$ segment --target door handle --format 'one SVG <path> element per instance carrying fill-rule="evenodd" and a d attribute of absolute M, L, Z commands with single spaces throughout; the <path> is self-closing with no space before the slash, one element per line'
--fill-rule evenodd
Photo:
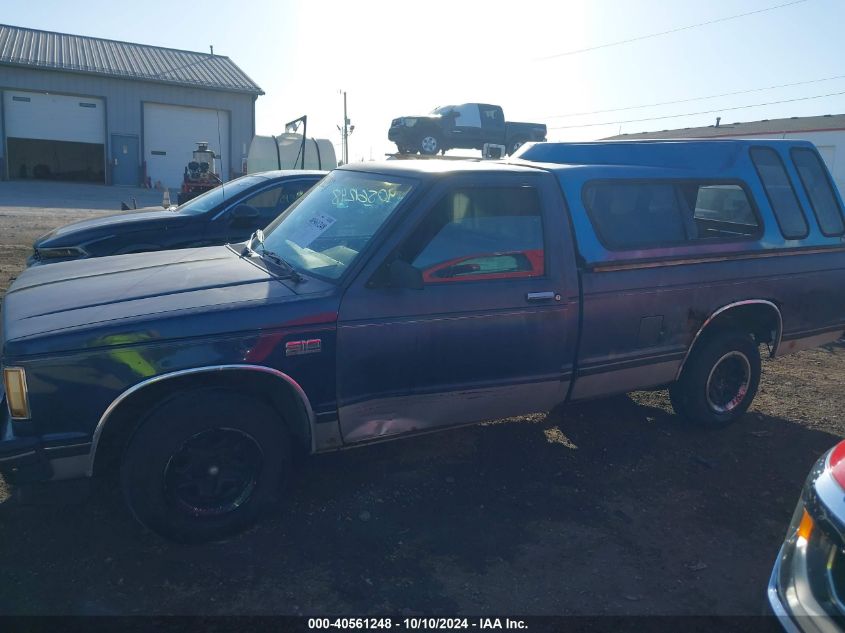
<path fill-rule="evenodd" d="M 537 302 L 555 300 L 560 300 L 560 295 L 558 295 L 552 291 L 547 291 L 545 292 L 529 292 L 526 296 L 526 300 L 530 302 Z"/>

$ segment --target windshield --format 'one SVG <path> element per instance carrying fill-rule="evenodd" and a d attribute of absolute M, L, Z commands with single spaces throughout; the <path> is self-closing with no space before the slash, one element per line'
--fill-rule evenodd
<path fill-rule="evenodd" d="M 338 279 L 351 265 L 413 187 L 409 181 L 350 171 L 335 171 L 330 174 L 265 229 L 264 249 L 285 259 L 296 269 L 330 279 Z"/>
<path fill-rule="evenodd" d="M 248 175 L 236 179 L 210 190 L 178 207 L 177 212 L 181 213 L 196 214 L 205 212 L 210 210 L 239 193 L 254 186 L 267 181 L 265 177 L 253 175 Z"/>
<path fill-rule="evenodd" d="M 441 106 L 437 107 L 433 110 L 432 110 L 431 114 L 442 114 L 440 115 L 446 114 L 453 110 L 455 106 L 451 105 L 447 105 L 445 106 Z"/>

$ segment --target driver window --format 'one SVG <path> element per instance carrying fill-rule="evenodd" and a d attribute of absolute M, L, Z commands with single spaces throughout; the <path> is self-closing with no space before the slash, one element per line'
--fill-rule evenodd
<path fill-rule="evenodd" d="M 258 210 L 260 215 L 269 219 L 273 219 L 309 190 L 315 183 L 310 181 L 299 180 L 286 182 L 257 193 L 245 199 L 241 202 Z"/>
<path fill-rule="evenodd" d="M 487 279 L 499 279 L 537 277 L 544 275 L 544 246 L 539 197 L 535 189 L 528 187 L 461 189 L 446 194 L 434 207 L 426 218 L 400 250 L 399 257 L 422 271 L 424 283 L 431 284 Z"/>
<path fill-rule="evenodd" d="M 476 104 L 465 104 L 458 106 L 453 110 L 457 113 L 457 117 L 455 120 L 455 125 L 461 127 L 481 127 L 481 121 L 479 111 L 479 106 Z"/>
<path fill-rule="evenodd" d="M 243 199 L 240 204 L 244 204 L 252 207 L 258 210 L 260 215 L 264 217 L 273 215 L 277 209 L 283 186 L 279 185 L 259 192 Z"/>

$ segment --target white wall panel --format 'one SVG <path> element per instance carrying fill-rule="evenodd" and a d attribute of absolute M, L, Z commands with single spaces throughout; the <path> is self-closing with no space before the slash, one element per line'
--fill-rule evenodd
<path fill-rule="evenodd" d="M 181 187 L 184 169 L 190 160 L 198 142 L 207 141 L 211 150 L 222 157 L 216 161 L 218 175 L 225 181 L 228 176 L 227 166 L 229 143 L 229 116 L 227 111 L 149 103 L 144 103 L 144 157 L 147 167 L 147 173 L 153 185 L 159 182 L 170 188 Z"/>
<path fill-rule="evenodd" d="M 103 100 L 95 98 L 6 90 L 4 94 L 5 133 L 7 137 L 48 140 L 69 141 L 105 144 L 105 109 Z"/>

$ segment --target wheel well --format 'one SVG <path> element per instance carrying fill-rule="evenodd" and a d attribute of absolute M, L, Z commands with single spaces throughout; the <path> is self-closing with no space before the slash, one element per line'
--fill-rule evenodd
<path fill-rule="evenodd" d="M 677 376 L 679 377 L 687 360 L 697 347 L 715 333 L 731 330 L 737 330 L 750 334 L 758 344 L 765 343 L 770 346 L 770 355 L 774 356 L 782 334 L 782 324 L 780 310 L 774 303 L 767 301 L 756 301 L 739 303 L 726 306 L 718 310 L 705 320 L 696 334 L 678 371 Z"/>
<path fill-rule="evenodd" d="M 292 386 L 281 378 L 270 373 L 243 369 L 245 370 L 214 371 L 177 376 L 151 383 L 126 397 L 108 415 L 96 444 L 92 472 L 94 476 L 106 475 L 114 471 L 119 465 L 122 454 L 145 413 L 157 404 L 178 392 L 201 388 L 218 387 L 264 399 L 280 414 L 280 422 L 287 424 L 294 448 L 307 453 L 311 448 L 311 428 L 309 414 L 305 404 Z"/>

